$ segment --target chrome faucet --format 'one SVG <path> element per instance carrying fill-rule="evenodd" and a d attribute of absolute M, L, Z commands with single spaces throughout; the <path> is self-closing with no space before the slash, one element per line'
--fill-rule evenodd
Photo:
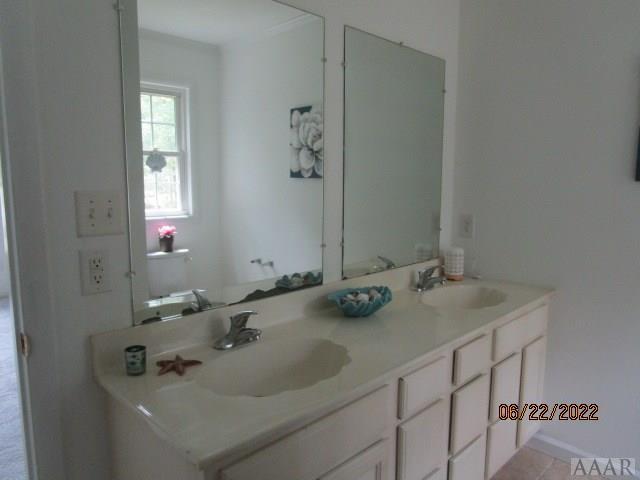
<path fill-rule="evenodd" d="M 393 261 L 386 257 L 382 256 L 377 256 L 378 259 L 382 261 L 385 265 L 385 269 L 392 269 L 396 268 L 396 264 Z"/>
<path fill-rule="evenodd" d="M 248 310 L 250 311 L 242 311 L 235 314 L 230 317 L 230 328 L 227 334 L 223 337 L 217 340 L 214 344 L 214 348 L 218 350 L 228 350 L 257 341 L 261 336 L 261 330 L 252 328 L 247 328 L 246 325 L 250 316 L 257 315 L 257 312 Z"/>
<path fill-rule="evenodd" d="M 444 268 L 440 266 L 435 266 L 418 271 L 418 277 L 415 288 L 416 291 L 421 292 L 431 290 L 438 284 L 443 285 L 447 282 L 444 276 L 432 277 L 433 273 L 438 269 Z"/>
<path fill-rule="evenodd" d="M 201 290 L 194 289 L 192 292 L 196 300 L 196 301 L 191 303 L 191 309 L 197 312 L 201 312 L 213 308 L 212 302 L 205 297 L 203 293 L 205 291 Z"/>

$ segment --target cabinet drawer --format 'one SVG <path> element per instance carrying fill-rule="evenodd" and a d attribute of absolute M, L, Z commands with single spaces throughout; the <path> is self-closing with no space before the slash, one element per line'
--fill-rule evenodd
<path fill-rule="evenodd" d="M 345 463 L 326 475 L 322 476 L 319 480 L 387 480 L 387 464 L 389 455 L 387 441 L 381 441 L 379 442 Z"/>
<path fill-rule="evenodd" d="M 489 406 L 489 386 L 490 388 L 489 376 L 485 374 L 453 393 L 452 398 L 451 435 L 451 453 L 455 454 L 459 452 L 474 439 L 485 432 L 487 425 Z"/>
<path fill-rule="evenodd" d="M 225 480 L 296 480 L 308 478 L 317 478 L 339 465 L 384 437 L 389 409 L 389 388 L 386 386 L 354 402 L 242 460 L 221 472 L 221 478 Z"/>
<path fill-rule="evenodd" d="M 447 432 L 449 408 L 447 400 L 439 400 L 424 411 L 402 425 L 398 427 L 397 468 L 397 480 L 422 480 L 447 461 Z"/>
<path fill-rule="evenodd" d="M 492 368 L 491 388 L 491 400 L 490 419 L 492 423 L 499 419 L 499 408 L 501 404 L 505 404 L 510 405 L 519 403 L 521 366 L 521 353 L 516 353 Z"/>
<path fill-rule="evenodd" d="M 456 456 L 449 461 L 449 480 L 484 480 L 485 466 L 486 442 L 486 436 L 484 435 L 477 439 L 470 445 Z"/>
<path fill-rule="evenodd" d="M 496 329 L 494 333 L 494 347 L 493 360 L 498 361 L 503 359 L 521 349 L 521 348 L 545 333 L 548 315 L 548 306 L 545 305 Z"/>
<path fill-rule="evenodd" d="M 453 383 L 458 386 L 463 384 L 487 368 L 491 363 L 491 335 L 484 335 L 455 350 L 454 355 L 454 360 Z"/>
<path fill-rule="evenodd" d="M 500 421 L 495 424 L 490 426 L 488 430 L 486 466 L 487 478 L 491 478 L 516 452 L 516 445 L 517 421 L 505 420 L 507 421 Z"/>
<path fill-rule="evenodd" d="M 400 378 L 399 385 L 398 418 L 401 419 L 406 418 L 420 409 L 448 392 L 450 387 L 449 372 L 449 357 L 441 357 L 429 364 L 411 373 Z"/>

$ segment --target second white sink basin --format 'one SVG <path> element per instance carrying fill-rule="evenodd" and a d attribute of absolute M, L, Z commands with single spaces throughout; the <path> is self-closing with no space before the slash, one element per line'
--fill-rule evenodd
<path fill-rule="evenodd" d="M 342 346 L 325 339 L 285 339 L 270 341 L 261 341 L 224 354 L 202 367 L 194 379 L 198 384 L 218 394 L 228 396 L 242 396 L 263 397 L 275 395 L 285 391 L 297 390 L 311 386 L 321 381 L 335 376 L 351 361 L 346 348 Z"/>
<path fill-rule="evenodd" d="M 506 300 L 506 294 L 500 290 L 483 286 L 465 285 L 459 285 L 457 286 L 448 286 L 434 289 L 423 294 L 422 300 L 424 304 L 439 308 L 476 309 L 491 307 L 501 304 Z"/>

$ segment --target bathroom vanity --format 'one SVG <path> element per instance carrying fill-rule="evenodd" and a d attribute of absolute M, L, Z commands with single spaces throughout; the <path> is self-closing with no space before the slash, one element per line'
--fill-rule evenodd
<path fill-rule="evenodd" d="M 477 480 L 490 478 L 534 433 L 539 425 L 525 420 L 499 420 L 500 406 L 538 403 L 542 396 L 549 289 L 486 281 L 467 281 L 418 294 L 410 288 L 415 270 L 439 265 L 440 247 L 446 77 L 446 60 L 408 46 L 403 39 L 385 39 L 344 24 L 343 58 L 325 49 L 324 18 L 271 0 L 207 0 L 200 8 L 178 1 L 119 0 L 131 261 L 130 270 L 134 327 L 92 337 L 95 376 L 106 393 L 115 480 Z M 395 299 L 369 318 L 345 318 L 326 298 L 333 290 L 388 285 Z M 344 109 L 327 122 L 344 131 L 344 145 L 330 145 L 332 168 L 324 174 L 324 77 L 344 76 Z M 228 318 L 243 310 L 257 310 L 248 325 L 262 330 L 262 338 L 241 348 L 219 351 L 212 347 L 228 331 Z M 149 353 L 147 374 L 128 378 L 123 363 L 124 347 L 145 344 Z M 177 356 L 203 362 L 180 376 L 157 376 L 155 364 Z M 157 254 L 157 232 L 174 231 L 181 252 Z M 335 208 L 324 209 L 326 192 L 340 192 Z M 440 281 L 422 276 L 425 289 Z"/>
<path fill-rule="evenodd" d="M 164 322 L 93 336 L 95 377 L 107 392 L 115 479 L 264 480 L 369 480 L 470 480 L 490 478 L 538 429 L 538 422 L 499 420 L 499 405 L 541 402 L 550 289 L 487 281 L 467 281 L 421 293 L 409 290 L 410 267 L 369 276 L 372 283 L 387 282 L 395 292 L 393 302 L 370 318 L 348 319 L 323 299 L 326 292 L 363 283 L 355 279 L 249 305 L 261 313 L 253 323 L 264 330 L 261 341 L 230 352 L 215 351 L 211 345 L 225 330 L 224 319 L 234 311 L 233 307 L 195 315 L 177 322 Z M 145 343 L 151 352 L 146 376 L 126 377 L 121 350 L 131 343 Z M 203 365 L 190 368 L 184 376 L 156 376 L 155 361 L 176 355 L 203 361 Z"/>

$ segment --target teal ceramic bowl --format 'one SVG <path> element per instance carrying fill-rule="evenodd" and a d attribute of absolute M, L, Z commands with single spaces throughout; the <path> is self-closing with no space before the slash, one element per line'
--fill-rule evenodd
<path fill-rule="evenodd" d="M 334 292 L 328 295 L 328 299 L 334 302 L 342 311 L 345 316 L 350 317 L 366 317 L 371 315 L 392 301 L 392 292 L 387 286 L 373 286 L 371 287 L 366 287 L 345 289 Z M 353 292 L 364 293 L 368 293 L 371 289 L 375 289 L 380 292 L 381 296 L 372 302 L 358 304 L 350 302 L 343 303 L 342 298 Z"/>

